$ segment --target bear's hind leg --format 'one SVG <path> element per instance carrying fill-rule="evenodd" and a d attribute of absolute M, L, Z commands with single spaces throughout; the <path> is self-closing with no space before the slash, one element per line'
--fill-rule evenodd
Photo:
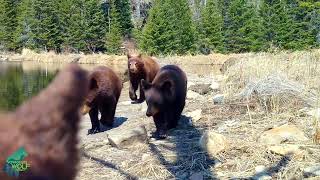
<path fill-rule="evenodd" d="M 94 134 L 100 132 L 100 126 L 98 118 L 98 108 L 96 107 L 92 108 L 91 108 L 89 112 L 90 120 L 91 120 L 92 128 L 88 130 L 88 134 Z"/>
<path fill-rule="evenodd" d="M 140 103 L 144 102 L 145 98 L 145 94 L 143 88 L 141 86 L 141 82 L 139 86 L 140 95 L 138 100 L 136 101 L 139 103 Z"/>
<path fill-rule="evenodd" d="M 132 101 L 136 101 L 137 99 L 136 91 L 138 88 L 138 84 L 137 86 L 135 82 L 135 84 L 131 83 L 130 82 L 129 92 L 129 96 Z"/>

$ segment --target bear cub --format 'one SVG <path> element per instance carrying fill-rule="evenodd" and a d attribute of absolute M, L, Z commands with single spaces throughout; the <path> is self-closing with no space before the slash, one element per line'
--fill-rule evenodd
<path fill-rule="evenodd" d="M 102 131 L 101 130 L 100 125 L 98 117 L 98 112 L 102 113 L 101 114 L 100 122 L 106 126 L 111 126 L 113 125 L 116 108 L 121 92 L 123 86 L 121 80 L 113 70 L 107 67 L 103 66 L 98 66 L 90 73 L 89 78 L 89 92 L 87 97 L 86 97 L 82 111 L 83 114 L 86 114 L 88 111 L 91 120 L 92 128 L 88 130 L 88 134 L 94 134 Z"/>
<path fill-rule="evenodd" d="M 130 82 L 129 95 L 130 99 L 136 103 L 142 103 L 145 99 L 144 91 L 142 90 L 141 85 L 141 80 L 143 79 L 150 83 L 151 83 L 156 75 L 160 68 L 158 64 L 153 58 L 146 56 L 142 56 L 141 54 L 137 55 L 138 56 L 128 54 L 128 66 L 129 78 Z M 137 97 L 136 92 L 139 86 L 140 94 L 139 100 Z"/>
<path fill-rule="evenodd" d="M 187 87 L 187 79 L 186 75 L 178 66 L 172 65 L 167 65 L 162 67 L 152 82 L 152 84 L 144 80 L 141 81 L 141 85 L 144 91 L 148 108 L 146 114 L 148 117 L 152 116 L 156 127 L 156 132 L 152 135 L 157 139 L 163 139 L 167 137 L 167 132 L 168 130 L 176 127 L 179 119 L 184 108 L 185 104 L 186 95 Z"/>

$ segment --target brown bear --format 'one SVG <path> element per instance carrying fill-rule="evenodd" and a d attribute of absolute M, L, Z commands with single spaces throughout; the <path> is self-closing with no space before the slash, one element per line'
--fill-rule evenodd
<path fill-rule="evenodd" d="M 121 92 L 122 88 L 122 83 L 120 79 L 115 72 L 111 69 L 107 67 L 103 66 L 98 66 L 90 73 L 89 78 L 89 91 L 88 95 L 85 100 L 83 108 L 83 114 L 86 114 L 88 111 L 91 120 L 92 128 L 88 130 L 88 134 L 92 134 L 97 133 L 101 131 L 100 125 L 98 117 L 98 112 L 102 113 L 101 114 L 100 122 L 106 126 L 111 126 L 113 125 L 116 108 Z"/>
<path fill-rule="evenodd" d="M 136 103 L 141 103 L 145 100 L 145 96 L 143 91 L 141 87 L 141 80 L 143 79 L 150 83 L 151 83 L 156 75 L 160 68 L 157 62 L 152 58 L 148 56 L 143 56 L 140 54 L 136 56 L 128 54 L 128 62 L 129 78 L 130 82 L 129 95 L 130 99 Z M 139 86 L 140 94 L 139 100 L 137 97 L 136 92 Z"/>
<path fill-rule="evenodd" d="M 166 138 L 167 134 L 167 130 L 171 129 L 176 127 L 179 119 L 184 108 L 185 104 L 187 85 L 187 79 L 186 75 L 178 66 L 172 65 L 167 65 L 162 67 L 152 82 L 152 84 L 144 80 L 141 81 L 141 84 L 146 96 L 146 101 L 148 108 L 146 114 L 148 117 L 153 116 L 156 128 L 156 132 L 154 133 L 153 137 L 160 139 Z"/>
<path fill-rule="evenodd" d="M 72 64 L 60 72 L 52 83 L 45 89 L 37 95 L 20 106 L 15 112 L 1 115 L 0 120 L 0 180 L 7 180 L 15 179 L 24 180 L 30 180 L 39 179 L 44 180 L 55 179 L 59 180 L 66 179 L 70 180 L 75 179 L 79 157 L 79 151 L 77 145 L 78 141 L 77 134 L 79 129 L 80 115 L 80 108 L 88 91 L 87 87 L 88 85 L 87 73 L 76 64 Z M 4 166 L 9 164 L 13 168 L 12 164 L 7 159 L 20 148 L 24 148 L 26 157 L 22 160 L 30 166 L 26 170 L 20 173 L 18 177 L 13 177 L 8 175 L 8 171 L 2 171 Z"/>

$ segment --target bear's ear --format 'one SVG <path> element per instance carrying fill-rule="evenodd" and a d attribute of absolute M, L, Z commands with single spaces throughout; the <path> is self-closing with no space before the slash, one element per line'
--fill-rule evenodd
<path fill-rule="evenodd" d="M 129 59 L 133 56 L 129 53 L 127 55 L 128 60 Z"/>
<path fill-rule="evenodd" d="M 142 57 L 142 54 L 140 52 L 137 57 L 140 58 Z"/>
<path fill-rule="evenodd" d="M 96 80 L 95 79 L 91 79 L 89 83 L 90 83 L 89 86 L 89 90 L 95 89 L 98 88 L 98 85 Z"/>
<path fill-rule="evenodd" d="M 151 88 L 151 83 L 147 82 L 146 80 L 142 79 L 141 82 L 141 86 L 143 90 L 147 90 Z"/>
<path fill-rule="evenodd" d="M 172 98 L 174 94 L 174 90 L 172 81 L 168 80 L 166 81 L 164 81 L 161 86 L 162 93 L 163 91 L 167 99 L 171 99 Z"/>

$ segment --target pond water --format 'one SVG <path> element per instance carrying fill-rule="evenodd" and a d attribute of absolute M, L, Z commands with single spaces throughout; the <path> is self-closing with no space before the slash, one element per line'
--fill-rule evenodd
<path fill-rule="evenodd" d="M 57 64 L 35 63 L 30 62 L 22 63 L 0 63 L 0 111 L 6 111 L 13 110 L 19 105 L 26 100 L 37 94 L 41 90 L 47 86 L 54 78 L 57 73 L 65 64 Z M 96 66 L 93 65 L 80 65 L 85 69 L 89 70 Z"/>
<path fill-rule="evenodd" d="M 10 63 L 0 62 L 0 111 L 8 111 L 13 110 L 19 105 L 26 100 L 37 94 L 41 90 L 47 86 L 53 79 L 59 70 L 67 64 L 51 63 L 40 63 L 32 62 L 14 63 Z M 180 65 L 185 72 L 186 72 L 188 77 L 195 76 L 193 75 L 201 76 L 211 74 L 216 74 L 218 70 L 216 67 L 208 65 L 194 65 L 190 66 L 186 65 Z M 124 80 L 124 72 L 126 69 L 126 64 L 116 65 L 107 65 L 119 74 L 122 80 Z M 98 65 L 91 64 L 93 65 L 81 64 L 81 67 L 87 70 L 91 70 Z"/>

